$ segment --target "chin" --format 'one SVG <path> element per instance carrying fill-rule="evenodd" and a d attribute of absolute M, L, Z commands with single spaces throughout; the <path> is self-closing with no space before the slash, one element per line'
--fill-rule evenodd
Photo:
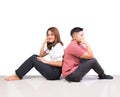
<path fill-rule="evenodd" d="M 49 41 L 47 42 L 51 42 L 51 43 L 55 41 Z"/>

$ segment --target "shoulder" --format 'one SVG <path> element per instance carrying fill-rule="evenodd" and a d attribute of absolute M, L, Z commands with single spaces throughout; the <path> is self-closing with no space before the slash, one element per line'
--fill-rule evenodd
<path fill-rule="evenodd" d="M 70 42 L 68 46 L 68 48 L 72 49 L 73 48 L 74 49 L 75 47 L 75 49 L 79 47 L 80 46 L 74 43 L 75 42 Z"/>
<path fill-rule="evenodd" d="M 70 52 L 71 52 L 78 51 L 76 52 L 81 51 L 81 49 L 85 48 L 81 45 L 79 45 L 73 42 L 72 42 L 70 43 L 69 44 L 66 49 L 67 50 Z"/>
<path fill-rule="evenodd" d="M 62 43 L 58 43 L 52 48 L 55 52 L 59 53 L 57 52 L 60 52 L 64 51 L 64 47 L 60 44 Z"/>
<path fill-rule="evenodd" d="M 57 43 L 54 47 L 56 48 L 63 47 L 63 46 L 61 43 Z"/>

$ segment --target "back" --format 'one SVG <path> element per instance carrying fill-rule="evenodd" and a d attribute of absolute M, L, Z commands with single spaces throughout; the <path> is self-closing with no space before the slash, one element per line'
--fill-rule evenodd
<path fill-rule="evenodd" d="M 75 41 L 71 41 L 71 42 L 64 51 L 63 63 L 62 70 L 63 77 L 65 77 L 72 73 L 80 64 L 80 56 L 84 54 L 86 50 L 85 50 L 84 46 L 76 44 L 76 43 L 73 42 Z"/>

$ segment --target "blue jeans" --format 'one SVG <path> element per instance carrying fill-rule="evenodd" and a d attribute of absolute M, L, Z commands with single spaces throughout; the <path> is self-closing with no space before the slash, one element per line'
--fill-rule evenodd
<path fill-rule="evenodd" d="M 21 79 L 24 78 L 22 77 L 26 75 L 25 74 L 29 72 L 34 66 L 36 70 L 47 79 L 50 80 L 56 80 L 60 78 L 61 74 L 61 67 L 52 66 L 48 64 L 46 64 L 42 62 L 37 60 L 38 55 L 33 55 L 27 59 L 15 72 L 17 76 Z"/>
<path fill-rule="evenodd" d="M 69 75 L 65 78 L 66 80 L 70 81 L 77 82 L 81 81 L 84 76 L 92 69 L 99 75 L 102 76 L 104 76 L 104 71 L 95 58 L 91 59 L 80 59 L 80 63 L 81 62 L 77 69 L 74 71 Z"/>

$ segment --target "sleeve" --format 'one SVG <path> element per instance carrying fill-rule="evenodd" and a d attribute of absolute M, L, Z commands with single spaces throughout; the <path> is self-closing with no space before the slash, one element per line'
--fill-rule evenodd
<path fill-rule="evenodd" d="M 57 61 L 62 61 L 64 52 L 64 50 L 63 46 L 59 43 L 58 45 L 57 43 L 54 49 L 54 60 Z"/>
<path fill-rule="evenodd" d="M 47 48 L 47 44 L 45 44 L 45 46 L 44 51 L 48 54 L 50 50 Z"/>
<path fill-rule="evenodd" d="M 70 54 L 72 54 L 74 56 L 79 57 L 83 55 L 86 51 L 86 48 L 82 45 L 75 45 L 71 47 L 70 50 Z"/>

